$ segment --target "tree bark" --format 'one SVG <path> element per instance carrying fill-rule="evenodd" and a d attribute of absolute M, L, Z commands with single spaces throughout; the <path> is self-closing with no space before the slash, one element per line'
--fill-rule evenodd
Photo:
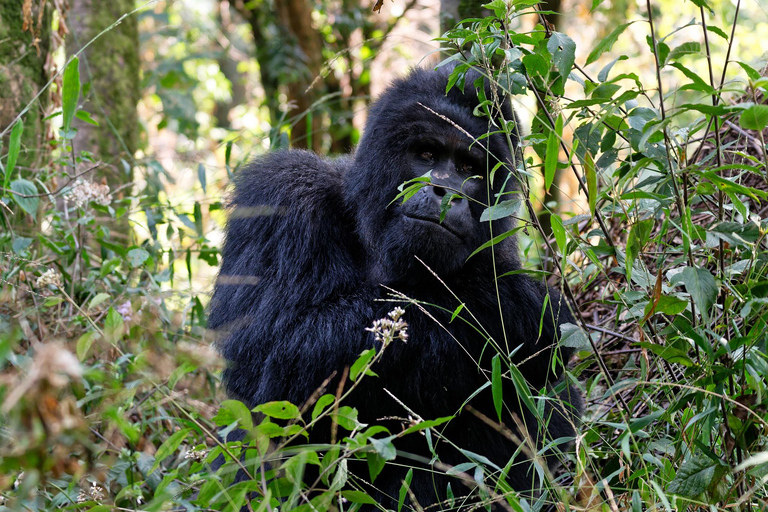
<path fill-rule="evenodd" d="M 137 18 L 129 15 L 119 24 L 98 38 L 79 55 L 81 83 L 90 82 L 90 88 L 84 87 L 88 92 L 81 99 L 81 108 L 89 112 L 100 125 L 96 126 L 76 120 L 73 124 L 78 131 L 73 143 L 76 152 L 84 150 L 92 153 L 94 158 L 104 163 L 102 174 L 112 190 L 133 180 L 133 156 L 138 146 L 139 125 L 136 107 L 140 96 L 139 73 L 140 69 Z M 134 0 L 71 0 L 71 7 L 67 21 L 71 32 L 66 42 L 67 55 L 75 55 L 101 32 L 135 7 Z"/>
<path fill-rule="evenodd" d="M 17 0 L 0 0 L 0 132 L 4 132 L 28 104 L 33 103 L 23 117 L 24 127 L 21 143 L 21 150 L 15 167 L 26 172 L 28 177 L 45 164 L 48 152 L 46 146 L 46 127 L 43 120 L 48 103 L 48 92 L 43 93 L 34 101 L 35 96 L 44 88 L 50 78 L 46 63 L 49 56 L 51 29 L 50 9 L 45 7 L 41 13 L 36 1 L 31 12 L 26 17 L 26 24 L 21 2 Z M 3 147 L 8 149 L 8 133 L 3 139 Z"/>

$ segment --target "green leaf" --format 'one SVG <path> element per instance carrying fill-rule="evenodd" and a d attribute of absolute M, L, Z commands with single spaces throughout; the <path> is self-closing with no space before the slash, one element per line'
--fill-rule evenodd
<path fill-rule="evenodd" d="M 481 222 L 485 222 L 497 220 L 515 215 L 519 209 L 522 199 L 519 194 L 516 194 L 514 198 L 512 199 L 502 201 L 484 210 L 481 215 L 480 220 Z"/>
<path fill-rule="evenodd" d="M 558 32 L 553 32 L 547 43 L 547 48 L 552 55 L 554 64 L 564 81 L 566 80 L 573 66 L 575 58 L 576 43 L 568 36 Z"/>
<path fill-rule="evenodd" d="M 348 406 L 342 406 L 333 414 L 333 418 L 338 424 L 338 425 L 347 430 L 351 431 L 358 427 L 360 424 L 358 420 L 358 410 Z"/>
<path fill-rule="evenodd" d="M 612 68 L 618 61 L 622 60 L 626 60 L 629 58 L 625 55 L 621 55 L 615 59 L 605 66 L 603 68 L 598 74 L 598 81 L 603 82 L 607 81 L 610 72 Z"/>
<path fill-rule="evenodd" d="M 298 407 L 287 401 L 272 401 L 258 406 L 253 409 L 255 412 L 259 412 L 276 419 L 295 419 L 300 417 L 300 412 Z"/>
<path fill-rule="evenodd" d="M 445 219 L 454 199 L 461 199 L 461 196 L 457 194 L 445 194 L 442 198 L 440 206 L 439 218 L 439 222 L 442 223 Z"/>
<path fill-rule="evenodd" d="M 764 105 L 760 104 L 751 106 L 742 112 L 739 123 L 742 128 L 761 131 L 768 125 L 768 105 Z"/>
<path fill-rule="evenodd" d="M 613 45 L 628 26 L 635 22 L 633 21 L 619 26 L 610 33 L 606 38 L 602 39 L 589 55 L 586 61 L 586 65 L 589 65 L 599 59 L 602 54 L 611 49 Z"/>
<path fill-rule="evenodd" d="M 92 309 L 111 297 L 111 295 L 107 293 L 101 292 L 94 296 L 91 300 L 88 305 L 88 309 Z"/>
<path fill-rule="evenodd" d="M 714 14 L 714 10 L 710 7 L 706 1 L 707 0 L 689 0 L 698 7 L 701 7 L 706 9 L 710 11 L 710 13 Z"/>
<path fill-rule="evenodd" d="M 545 58 L 539 54 L 527 54 L 522 59 L 527 74 L 532 77 L 541 76 L 547 76 L 549 69 L 549 64 Z"/>
<path fill-rule="evenodd" d="M 168 379 L 168 388 L 174 389 L 179 380 L 186 375 L 198 369 L 198 366 L 194 363 L 190 361 L 185 361 L 175 368 Z"/>
<path fill-rule="evenodd" d="M 369 452 L 367 455 L 367 463 L 372 484 L 375 480 L 380 473 L 387 461 L 376 452 Z"/>
<path fill-rule="evenodd" d="M 370 369 L 366 369 L 366 367 L 375 356 L 375 349 L 371 348 L 373 349 L 368 349 L 362 352 L 358 358 L 353 364 L 350 369 L 349 379 L 355 383 L 362 374 L 363 370 L 366 370 L 366 374 L 371 373 Z"/>
<path fill-rule="evenodd" d="M 465 306 L 464 302 L 463 304 L 459 304 L 459 305 L 453 312 L 450 320 L 449 323 L 454 321 L 457 316 L 458 316 Z"/>
<path fill-rule="evenodd" d="M 36 186 L 30 181 L 22 179 L 11 181 L 10 188 L 12 192 L 11 196 L 13 199 L 25 212 L 34 217 L 36 215 L 39 202 L 39 198 L 35 197 L 38 193 Z M 25 196 L 33 196 L 31 197 L 23 197 Z"/>
<path fill-rule="evenodd" d="M 82 121 L 95 126 L 99 126 L 99 123 L 91 117 L 90 113 L 84 110 L 77 110 L 74 116 Z"/>
<path fill-rule="evenodd" d="M 709 318 L 710 309 L 714 304 L 719 290 L 716 281 L 710 272 L 704 268 L 700 268 L 686 267 L 680 275 L 680 279 L 685 285 L 687 290 L 691 295 L 697 307 L 704 318 Z"/>
<path fill-rule="evenodd" d="M 72 120 L 74 116 L 79 98 L 80 90 L 79 59 L 75 57 L 69 62 L 63 74 L 62 93 L 63 131 L 67 133 L 70 129 Z"/>
<path fill-rule="evenodd" d="M 330 394 L 325 394 L 318 399 L 313 409 L 311 417 L 313 421 L 326 409 L 328 405 L 332 404 L 335 400 L 334 395 Z"/>
<path fill-rule="evenodd" d="M 588 194 L 588 202 L 591 215 L 594 216 L 596 212 L 597 188 L 597 177 L 595 165 L 592 155 L 587 151 L 584 155 L 584 168 Z"/>
<path fill-rule="evenodd" d="M 3 184 L 4 189 L 8 188 L 12 175 L 20 150 L 20 142 L 23 131 L 23 122 L 20 118 L 11 131 L 9 142 L 9 150 L 6 163 L 5 174 Z"/>
<path fill-rule="evenodd" d="M 502 412 L 503 399 L 502 386 L 501 367 L 500 354 L 496 354 L 492 360 L 492 393 L 494 405 L 499 422 L 503 421 L 502 420 L 501 414 Z"/>
<path fill-rule="evenodd" d="M 721 37 L 727 41 L 729 40 L 729 37 L 723 30 L 716 26 L 711 25 L 707 25 L 707 30 L 716 34 Z"/>
<path fill-rule="evenodd" d="M 390 437 L 382 439 L 370 438 L 371 445 L 372 445 L 378 454 L 382 456 L 386 460 L 394 460 L 396 457 L 396 450 L 392 442 L 392 438 Z"/>
<path fill-rule="evenodd" d="M 448 417 L 443 417 L 432 420 L 426 420 L 419 423 L 410 427 L 404 431 L 401 435 L 407 435 L 416 432 L 421 431 L 438 426 L 449 421 L 455 417 L 451 416 L 446 416 Z"/>
<path fill-rule="evenodd" d="M 686 352 L 671 345 L 660 345 L 655 343 L 645 342 L 639 342 L 635 344 L 648 350 L 667 361 L 674 364 L 680 364 L 687 367 L 693 366 L 693 362 Z"/>
<path fill-rule="evenodd" d="M 35 239 L 19 236 L 18 236 L 13 240 L 12 247 L 14 253 L 21 255 L 32 243 Z"/>
<path fill-rule="evenodd" d="M 654 224 L 652 218 L 637 222 L 633 225 L 630 231 L 626 247 L 626 257 L 625 261 L 627 281 L 631 281 L 631 276 L 634 263 L 648 240 Z"/>
<path fill-rule="evenodd" d="M 740 66 L 746 73 L 750 80 L 758 80 L 761 76 L 760 72 L 755 69 L 749 65 L 740 61 L 736 61 Z"/>
<path fill-rule="evenodd" d="M 556 213 L 552 212 L 550 215 L 550 221 L 553 233 L 555 237 L 556 243 L 564 260 L 567 255 L 566 253 L 567 249 L 567 241 L 565 229 L 561 218 Z"/>
<path fill-rule="evenodd" d="M 485 249 L 495 245 L 499 243 L 510 236 L 514 235 L 520 228 L 515 228 L 499 235 L 490 240 L 491 241 L 486 242 L 476 249 L 467 259 L 468 260 L 477 254 Z"/>
<path fill-rule="evenodd" d="M 715 90 L 697 74 L 678 62 L 674 62 L 669 65 L 679 70 L 688 78 L 692 81 L 692 84 L 687 84 L 680 88 L 680 90 L 688 90 L 690 89 L 700 91 L 710 95 L 715 94 Z"/>
<path fill-rule="evenodd" d="M 692 458 L 684 462 L 678 470 L 674 479 L 669 485 L 667 489 L 670 493 L 690 498 L 696 498 L 710 488 L 716 486 L 725 473 L 727 468 L 720 463 L 705 456 L 700 456 Z"/>
<path fill-rule="evenodd" d="M 201 185 L 201 187 L 204 193 L 206 192 L 207 183 L 206 178 L 206 173 L 204 165 L 201 162 L 198 166 L 198 178 Z"/>
<path fill-rule="evenodd" d="M 584 349 L 590 345 L 587 335 L 579 326 L 569 323 L 564 323 L 560 325 L 561 336 L 560 345 L 578 350 Z"/>
<path fill-rule="evenodd" d="M 683 104 L 678 107 L 679 110 L 695 110 L 702 113 L 712 116 L 721 116 L 729 114 L 732 112 L 732 109 L 725 105 L 718 105 L 716 106 L 704 104 Z"/>
<path fill-rule="evenodd" d="M 105 320 L 104 335 L 108 343 L 114 344 L 121 340 L 124 334 L 124 322 L 122 316 L 114 308 L 110 307 Z"/>
<path fill-rule="evenodd" d="M 127 257 L 130 264 L 134 268 L 140 267 L 143 263 L 149 259 L 150 255 L 147 251 L 141 248 L 135 248 L 128 251 Z"/>
<path fill-rule="evenodd" d="M 655 307 L 654 313 L 663 313 L 674 316 L 680 314 L 685 310 L 689 303 L 682 299 L 676 297 L 665 295 L 661 295 Z M 649 301 L 644 312 L 646 317 L 651 312 L 654 304 L 653 301 Z"/>
<path fill-rule="evenodd" d="M 689 41 L 682 44 L 678 46 L 671 50 L 667 58 L 666 62 L 668 63 L 685 55 L 696 54 L 701 54 L 701 44 L 697 42 L 693 42 Z"/>
<path fill-rule="evenodd" d="M 252 413 L 245 404 L 237 400 L 225 400 L 220 406 L 214 419 L 215 423 L 220 426 L 227 426 L 237 421 L 240 428 L 247 430 L 253 430 L 253 422 Z"/>
<path fill-rule="evenodd" d="M 155 461 L 148 473 L 149 474 L 153 473 L 159 466 L 161 462 L 169 456 L 176 452 L 181 443 L 186 439 L 187 435 L 191 432 L 191 428 L 186 428 L 172 434 L 169 438 L 165 440 L 157 450 L 155 457 Z"/>
<path fill-rule="evenodd" d="M 555 172 L 557 168 L 559 153 L 559 143 L 562 137 L 563 125 L 563 116 L 558 114 L 555 124 L 554 130 L 550 131 L 547 141 L 544 166 L 545 190 L 549 190 L 554 180 Z"/>
<path fill-rule="evenodd" d="M 76 344 L 76 354 L 80 362 L 84 361 L 87 356 L 90 349 L 94 341 L 101 335 L 96 331 L 89 331 L 80 336 Z"/>
<path fill-rule="evenodd" d="M 405 499 L 407 492 L 410 487 L 413 475 L 413 468 L 409 468 L 408 472 L 401 487 L 399 491 L 399 496 L 398 501 L 397 512 L 401 512 Z"/>
<path fill-rule="evenodd" d="M 350 502 L 355 503 L 374 505 L 377 503 L 373 498 L 366 493 L 362 491 L 354 490 L 345 490 L 341 491 L 341 495 L 345 498 Z"/>

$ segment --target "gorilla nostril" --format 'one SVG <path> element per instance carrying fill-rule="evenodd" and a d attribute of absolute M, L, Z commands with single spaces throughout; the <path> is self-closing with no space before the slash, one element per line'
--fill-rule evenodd
<path fill-rule="evenodd" d="M 442 197 L 446 195 L 446 190 L 443 188 L 439 186 L 433 185 L 432 188 L 434 192 L 438 197 Z"/>

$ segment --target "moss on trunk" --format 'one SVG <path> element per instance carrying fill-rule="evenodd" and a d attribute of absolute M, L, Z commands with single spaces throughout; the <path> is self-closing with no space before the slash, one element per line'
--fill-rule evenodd
<path fill-rule="evenodd" d="M 33 21 L 32 30 L 23 30 L 22 3 L 17 0 L 0 0 L 0 132 L 4 131 L 45 85 L 49 78 L 45 66 L 50 46 L 50 32 L 51 26 L 50 9 L 45 9 L 38 25 L 38 12 L 35 5 L 31 15 Z M 46 156 L 44 114 L 47 103 L 48 95 L 44 93 L 33 103 L 23 119 L 24 125 L 21 153 L 17 162 L 19 168 L 36 169 L 44 164 Z M 7 133 L 4 142 L 4 147 L 7 148 Z"/>
<path fill-rule="evenodd" d="M 87 94 L 82 101 L 82 108 L 88 111 L 99 123 L 98 127 L 79 121 L 74 122 L 78 132 L 74 141 L 75 149 L 90 151 L 95 158 L 106 164 L 102 172 L 112 189 L 133 180 L 131 165 L 139 140 L 139 124 L 136 106 L 140 95 L 140 81 L 139 42 L 136 16 L 130 16 L 97 39 L 79 55 L 81 83 L 91 82 Z M 134 0 L 111 0 L 107 2 L 96 0 L 73 0 L 68 17 L 70 33 L 66 42 L 66 50 L 69 55 L 76 53 L 97 35 L 135 7 Z M 129 164 L 128 169 L 122 164 L 121 159 Z"/>

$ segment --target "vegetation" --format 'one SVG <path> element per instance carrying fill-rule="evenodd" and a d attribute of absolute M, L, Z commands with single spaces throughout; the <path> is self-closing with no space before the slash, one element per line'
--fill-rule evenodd
<path fill-rule="evenodd" d="M 767 508 L 768 366 L 768 145 L 768 76 L 738 53 L 739 11 L 708 0 L 692 0 L 699 17 L 661 32 L 658 9 L 650 3 L 629 22 L 617 22 L 580 58 L 575 38 L 543 21 L 544 13 L 533 0 L 492 0 L 487 17 L 466 20 L 440 37 L 446 60 L 454 65 L 452 87 L 474 87 L 462 79 L 469 66 L 478 68 L 507 94 L 530 98 L 537 107 L 518 170 L 526 179 L 524 193 L 489 206 L 489 215 L 518 215 L 523 259 L 551 271 L 580 320 L 561 341 L 580 350 L 567 377 L 588 397 L 584 422 L 563 474 L 547 475 L 549 488 L 537 502 L 526 501 L 506 490 L 503 472 L 478 462 L 436 469 L 457 474 L 456 497 L 475 487 L 507 511 L 546 510 L 554 501 L 576 510 L 750 510 Z M 284 146 L 297 123 L 332 151 L 334 134 L 356 140 L 349 112 L 363 100 L 343 87 L 344 80 L 365 78 L 354 65 L 313 70 L 345 100 L 346 122 L 322 101 L 295 115 L 274 108 L 285 87 L 261 83 L 269 124 L 222 128 L 201 113 L 227 103 L 216 85 L 228 81 L 202 64 L 224 57 L 207 52 L 198 19 L 184 35 L 164 25 L 169 16 L 191 16 L 177 8 L 136 13 L 145 43 L 143 121 L 135 166 L 141 177 L 119 192 L 89 178 L 106 157 L 78 147 L 79 122 L 111 130 L 115 121 L 81 103 L 91 89 L 78 54 L 67 59 L 48 83 L 33 82 L 54 97 L 48 123 L 58 129 L 52 139 L 26 137 L 44 105 L 24 93 L 8 101 L 14 116 L 1 109 L 0 300 L 0 506 L 15 510 L 238 510 L 249 501 L 253 510 L 351 510 L 371 501 L 347 471 L 349 459 L 366 458 L 372 478 L 393 458 L 392 437 L 410 435 L 438 436 L 445 418 L 417 418 L 409 429 L 396 434 L 359 422 L 342 397 L 359 379 L 370 379 L 389 344 L 403 342 L 399 317 L 377 325 L 381 342 L 350 368 L 347 391 L 321 396 L 312 404 L 269 403 L 257 408 L 257 421 L 242 403 L 225 399 L 219 389 L 220 366 L 205 330 L 205 304 L 218 260 L 215 223 L 223 220 L 222 185 L 259 147 L 237 135 L 260 129 L 266 145 Z M 338 426 L 338 439 L 326 446 L 288 447 L 320 418 L 330 416 Z M 540 203 L 542 189 L 567 185 L 555 175 L 572 176 L 574 201 L 567 206 Z M 0 49 L 0 84 L 17 75 L 12 68 L 38 66 L 29 47 L 24 59 Z M 621 54 L 621 43 L 640 29 L 648 46 L 638 55 Z M 326 41 L 334 37 L 329 4 L 313 9 Z M 223 444 L 221 438 L 236 427 L 250 431 L 247 441 Z M 22 15 L 0 0 L 0 19 L 23 24 Z M 129 240 L 114 237 L 109 227 L 127 222 L 135 228 Z M 516 376 L 514 367 L 497 367 L 491 385 Z M 545 237 L 536 216 L 549 208 L 552 237 Z M 55 33 L 67 17 L 56 1 L 51 22 Z M 161 146 L 186 142 L 188 148 L 168 158 Z M 207 153 L 196 143 L 207 137 L 220 143 L 216 151 Z M 400 498 L 403 509 L 419 509 L 408 497 L 407 477 Z M 255 479 L 230 485 L 239 470 Z M 239 110 L 243 119 L 257 118 L 258 108 Z M 309 466 L 320 475 L 314 483 L 303 480 Z M 210 465 L 222 455 L 226 463 L 215 472 Z M 541 390 L 529 390 L 534 409 Z M 513 122 L 500 130 L 519 130 Z"/>

